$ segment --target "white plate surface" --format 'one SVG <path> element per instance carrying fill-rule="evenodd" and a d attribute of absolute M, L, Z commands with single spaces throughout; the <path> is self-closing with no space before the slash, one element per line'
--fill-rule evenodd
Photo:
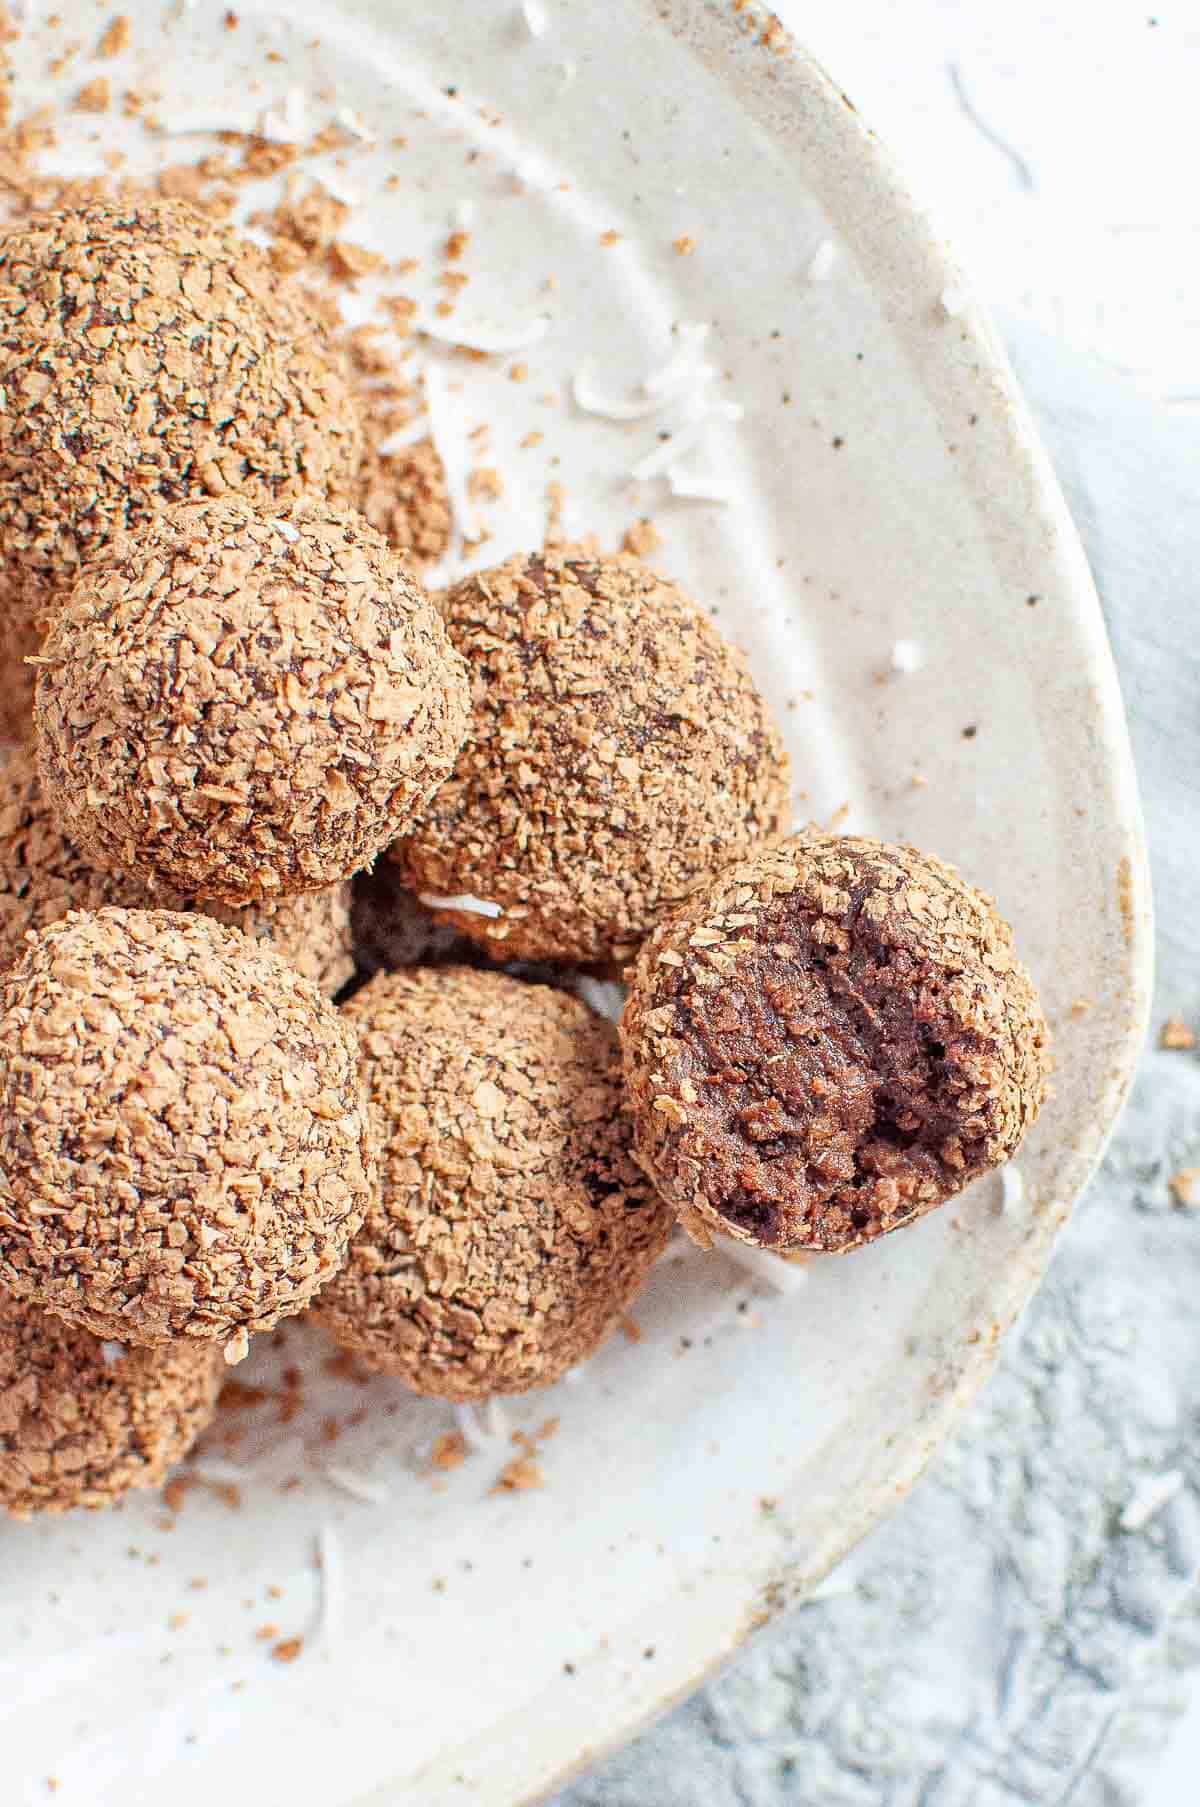
<path fill-rule="evenodd" d="M 240 1510 L 197 1488 L 172 1530 L 156 1499 L 110 1515 L 0 1530 L 0 1697 L 5 1803 L 205 1807 L 214 1799 L 318 1807 L 509 1807 L 533 1797 L 689 1688 L 771 1612 L 796 1599 L 902 1495 L 983 1377 L 1113 1123 L 1144 1023 L 1149 905 L 1128 747 L 1100 616 L 1079 546 L 990 331 L 868 132 L 823 75 L 783 40 L 762 43 L 762 14 L 713 0 L 548 0 L 528 8 L 468 0 L 239 7 L 236 30 L 206 1 L 134 7 L 134 44 L 106 73 L 162 95 L 155 109 L 169 128 L 244 124 L 297 88 L 313 127 L 347 106 L 376 138 L 322 164 L 358 206 L 346 235 L 422 266 L 400 285 L 431 309 L 446 232 L 469 220 L 468 286 L 455 319 L 508 328 L 551 315 L 525 384 L 510 381 L 511 356 L 476 363 L 433 350 L 460 427 L 488 421 L 508 494 L 478 511 L 493 533 L 485 560 L 539 540 L 548 481 L 565 484 L 569 525 L 613 543 L 638 514 L 651 514 L 665 538 L 661 557 L 745 647 L 788 732 L 797 769 L 797 814 L 916 842 L 957 863 L 1011 915 L 1058 1032 L 1057 1091 L 1019 1163 L 1024 1199 L 1002 1211 L 999 1180 L 851 1261 L 820 1264 L 791 1296 L 771 1294 L 725 1256 L 673 1248 L 636 1310 L 643 1340 L 616 1339 L 575 1382 L 507 1407 L 511 1427 L 562 1419 L 543 1451 L 543 1490 L 491 1493 L 512 1446 L 498 1442 L 435 1481 L 428 1449 L 451 1415 L 382 1381 L 362 1389 L 322 1371 L 328 1349 L 302 1328 L 255 1352 L 238 1377 L 261 1382 L 287 1361 L 311 1366 L 304 1413 L 280 1427 L 269 1404 L 246 1416 Z M 601 422 L 570 405 L 570 376 L 591 355 L 605 391 L 626 396 L 670 355 L 678 321 L 710 322 L 716 393 L 745 407 L 743 420 L 717 422 L 692 462 L 734 485 L 728 507 L 677 500 L 626 473 L 656 442 L 655 422 Z M 53 166 L 80 172 L 118 144 L 138 168 L 195 158 L 206 141 L 78 114 L 63 119 Z M 44 76 L 52 47 L 95 35 L 108 12 L 68 1 L 59 27 L 33 27 L 14 49 L 18 110 L 38 91 L 60 103 L 93 69 Z M 306 1639 L 301 1659 L 282 1667 L 254 1633 L 268 1623 Z M 365 1504 L 322 1476 L 330 1462 L 382 1499 Z M 895 642 L 913 642 L 919 670 L 891 671 Z M 825 240 L 835 249 L 824 281 L 808 274 Z"/>

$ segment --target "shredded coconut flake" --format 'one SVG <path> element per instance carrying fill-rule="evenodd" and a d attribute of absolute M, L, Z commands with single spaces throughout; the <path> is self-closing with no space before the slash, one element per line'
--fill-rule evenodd
<path fill-rule="evenodd" d="M 259 120 L 259 135 L 268 142 L 286 144 L 300 143 L 305 138 L 307 105 L 305 91 L 297 85 L 292 85 L 288 90 L 281 105 L 273 106 L 264 111 Z"/>
<path fill-rule="evenodd" d="M 361 142 L 375 143 L 375 135 L 356 111 L 348 106 L 342 106 L 337 109 L 335 118 L 344 130 Z"/>
<path fill-rule="evenodd" d="M 806 1267 L 763 1249 L 728 1238 L 719 1238 L 716 1246 L 724 1256 L 770 1290 L 782 1295 L 795 1294 L 806 1284 L 808 1277 Z"/>
<path fill-rule="evenodd" d="M 125 1359 L 128 1353 L 126 1345 L 118 1341 L 108 1340 L 101 1343 L 100 1349 L 101 1357 L 105 1365 L 111 1367 L 117 1365 Z"/>
<path fill-rule="evenodd" d="M 543 36 L 548 29 L 548 18 L 545 7 L 537 0 L 523 0 L 521 14 L 526 27 L 530 35 L 535 38 Z"/>
<path fill-rule="evenodd" d="M 1145 1528 L 1155 1515 L 1179 1493 L 1184 1485 L 1185 1477 L 1181 1470 L 1172 1470 L 1162 1474 L 1148 1477 L 1140 1484 L 1120 1515 L 1120 1528 L 1128 1532 L 1138 1532 Z"/>
<path fill-rule="evenodd" d="M 316 1541 L 317 1559 L 321 1580 L 321 1600 L 319 1629 L 331 1654 L 336 1654 L 340 1639 L 342 1620 L 342 1604 L 344 1596 L 343 1571 L 340 1547 L 332 1529 L 324 1524 L 318 1532 Z"/>
<path fill-rule="evenodd" d="M 507 1438 L 509 1431 L 509 1425 L 507 1413 L 497 1398 L 493 1396 L 487 1399 L 484 1406 L 484 1420 L 487 1427 L 488 1434 L 494 1438 Z"/>
<path fill-rule="evenodd" d="M 451 222 L 454 227 L 461 230 L 467 230 L 473 225 L 477 212 L 477 207 L 475 201 L 465 197 L 457 203 L 452 213 Z"/>
<path fill-rule="evenodd" d="M 588 356 L 579 366 L 572 381 L 572 392 L 576 405 L 584 412 L 614 421 L 628 421 L 648 418 L 662 411 L 665 405 L 665 398 L 657 396 L 626 400 L 605 396 L 595 387 L 595 361 Z"/>
<path fill-rule="evenodd" d="M 454 1403 L 453 1408 L 456 1426 L 468 1447 L 477 1453 L 484 1453 L 494 1450 L 497 1443 L 507 1443 L 507 1425 L 502 1420 L 494 1401 L 488 1400 L 482 1410 L 479 1406 Z M 503 1426 L 499 1429 L 495 1428 L 498 1423 Z"/>
<path fill-rule="evenodd" d="M 670 467 L 666 474 L 671 492 L 678 499 L 699 501 L 727 505 L 735 499 L 734 487 L 727 481 L 713 476 L 689 474 L 676 467 Z"/>
<path fill-rule="evenodd" d="M 273 518 L 271 524 L 282 536 L 288 542 L 294 544 L 299 542 L 300 534 L 296 527 L 290 522 L 277 518 Z"/>
<path fill-rule="evenodd" d="M 956 286 L 946 287 L 940 297 L 940 306 L 947 318 L 956 318 L 964 312 L 968 304 L 968 296 L 963 288 Z"/>
<path fill-rule="evenodd" d="M 444 469 L 447 493 L 457 532 L 461 539 L 475 539 L 474 517 L 468 494 L 468 474 L 469 458 L 465 433 L 459 412 L 452 405 L 448 386 L 443 370 L 431 365 L 424 372 L 425 393 L 432 439 Z"/>
<path fill-rule="evenodd" d="M 494 919 L 505 914 L 501 905 L 468 894 L 462 894 L 450 896 L 439 896 L 427 894 L 419 894 L 419 901 L 429 909 L 455 910 Z"/>
<path fill-rule="evenodd" d="M 322 185 L 333 198 L 340 201 L 349 208 L 354 209 L 362 204 L 362 194 L 347 183 L 341 180 L 335 170 L 322 171 L 321 180 Z"/>
<path fill-rule="evenodd" d="M 245 1467 L 217 1457 L 204 1457 L 188 1463 L 188 1471 L 199 1480 L 215 1486 L 240 1485 L 247 1480 L 247 1471 Z"/>
<path fill-rule="evenodd" d="M 239 1364 L 249 1354 L 249 1339 L 248 1334 L 244 1329 L 237 1332 L 224 1346 L 223 1350 L 225 1362 L 231 1366 Z"/>
<path fill-rule="evenodd" d="M 647 395 L 660 397 L 674 395 L 694 377 L 698 353 L 709 337 L 711 327 L 708 323 L 680 322 L 677 331 L 678 346 L 672 356 L 663 367 L 646 378 L 643 387 Z"/>
<path fill-rule="evenodd" d="M 682 455 L 696 448 L 704 437 L 707 421 L 703 419 L 696 419 L 682 426 L 631 467 L 630 474 L 635 480 L 644 481 L 666 474 Z"/>
<path fill-rule="evenodd" d="M 362 1503 L 370 1505 L 384 1505 L 389 1497 L 386 1488 L 357 1471 L 339 1465 L 327 1464 L 323 1471 L 327 1479 L 344 1493 Z"/>
<path fill-rule="evenodd" d="M 159 125 L 156 129 L 162 137 L 206 136 L 227 133 L 245 137 L 258 136 L 259 122 L 257 116 L 246 113 L 236 114 L 199 113 L 176 115 L 169 122 Z"/>
<path fill-rule="evenodd" d="M 836 259 L 836 248 L 833 240 L 825 239 L 818 243 L 806 267 L 805 276 L 810 283 L 820 283 L 828 280 L 833 270 Z"/>
<path fill-rule="evenodd" d="M 504 354 L 528 348 L 540 342 L 546 335 L 550 326 L 550 315 L 538 315 L 526 324 L 509 330 L 493 329 L 481 324 L 463 327 L 426 321 L 418 324 L 417 330 L 427 337 L 440 343 L 488 354 Z"/>
<path fill-rule="evenodd" d="M 1000 1176 L 1002 1189 L 1001 1204 L 1001 1211 L 1015 1210 L 1023 1203 L 1025 1196 L 1025 1188 L 1023 1176 L 1017 1166 L 1011 1160 L 1000 1170 Z"/>
<path fill-rule="evenodd" d="M 892 670 L 899 674 L 910 674 L 920 670 L 925 661 L 924 650 L 918 642 L 906 639 L 898 639 L 893 644 L 890 661 Z"/>
<path fill-rule="evenodd" d="M 614 981 L 597 979 L 587 975 L 578 975 L 573 985 L 577 996 L 594 1012 L 614 1023 L 619 1022 L 624 1010 L 626 994 L 625 987 Z"/>

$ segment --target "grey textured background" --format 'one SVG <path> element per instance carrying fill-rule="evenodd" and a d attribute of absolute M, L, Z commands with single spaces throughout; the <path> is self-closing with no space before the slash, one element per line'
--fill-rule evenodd
<path fill-rule="evenodd" d="M 1168 1014 L 1200 1027 L 1200 620 L 1195 595 L 1200 573 L 1200 419 L 1158 413 L 1111 378 L 1028 329 L 1013 329 L 1009 349 L 1040 420 L 1096 573 L 1120 670 L 1139 764 L 1155 882 L 1159 965 L 1152 1041 L 1110 1153 L 1061 1240 L 1046 1283 L 1006 1348 L 997 1374 L 962 1431 L 904 1506 L 810 1602 L 758 1638 L 725 1674 L 616 1758 L 560 1796 L 556 1807 L 974 1807 L 1134 1807 L 1200 1653 L 1200 1212 L 1172 1205 L 1168 1177 L 1200 1160 L 1200 1054 L 1159 1051 L 1156 1034 Z M 1119 1516 L 1147 1479 L 1181 1469 L 1185 1483 L 1141 1531 L 1122 1530 Z"/>

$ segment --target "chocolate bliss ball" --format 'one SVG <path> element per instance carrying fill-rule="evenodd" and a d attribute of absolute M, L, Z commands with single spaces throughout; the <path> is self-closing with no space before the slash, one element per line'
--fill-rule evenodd
<path fill-rule="evenodd" d="M 1048 1031 L 1033 983 L 1014 952 L 1009 925 L 953 869 L 915 850 L 863 839 L 806 832 L 727 869 L 656 931 L 638 957 L 621 1031 L 640 1160 L 700 1241 L 716 1230 L 774 1249 L 848 1250 L 920 1217 L 1015 1152 L 1044 1101 L 1049 1071 Z"/>

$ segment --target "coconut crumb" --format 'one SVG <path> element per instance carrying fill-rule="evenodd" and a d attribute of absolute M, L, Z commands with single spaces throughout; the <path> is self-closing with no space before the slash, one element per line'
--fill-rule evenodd
<path fill-rule="evenodd" d="M 965 312 L 969 299 L 965 290 L 958 286 L 950 286 L 943 290 L 939 299 L 942 312 L 949 319 L 957 318 Z"/>
<path fill-rule="evenodd" d="M 1185 1208 L 1200 1207 L 1200 1167 L 1190 1167 L 1178 1170 L 1169 1180 L 1169 1188 L 1176 1205 Z"/>
<path fill-rule="evenodd" d="M 546 1484 L 541 1464 L 535 1458 L 525 1453 L 513 1458 L 501 1471 L 493 1488 L 493 1493 L 518 1492 L 540 1489 Z"/>
<path fill-rule="evenodd" d="M 644 560 L 651 558 L 661 547 L 663 543 L 662 538 L 654 522 L 648 517 L 643 517 L 625 531 L 621 543 L 621 551 Z"/>
<path fill-rule="evenodd" d="M 805 270 L 806 279 L 812 283 L 826 282 L 832 273 L 836 259 L 836 247 L 832 239 L 825 239 L 818 243 L 811 256 Z"/>
<path fill-rule="evenodd" d="M 925 662 L 925 651 L 918 641 L 907 639 L 898 639 L 893 644 L 890 657 L 891 670 L 897 674 L 911 674 L 921 669 Z"/>
<path fill-rule="evenodd" d="M 99 76 L 90 80 L 78 90 L 73 103 L 73 110 L 80 113 L 102 114 L 108 111 L 111 100 L 111 87 L 107 77 Z"/>
<path fill-rule="evenodd" d="M 541 4 L 541 0 L 524 0 L 521 9 L 521 17 L 531 37 L 539 38 L 546 34 L 549 22 L 545 7 Z"/>
<path fill-rule="evenodd" d="M 468 1453 L 467 1442 L 461 1431 L 456 1430 L 441 1434 L 434 1442 L 431 1453 L 431 1461 L 434 1468 L 440 1472 L 448 1472 L 460 1467 L 466 1459 Z"/>
<path fill-rule="evenodd" d="M 129 46 L 132 40 L 132 31 L 130 19 L 124 15 L 116 15 L 109 23 L 102 34 L 97 46 L 96 53 L 97 58 L 113 58 L 123 53 Z"/>

